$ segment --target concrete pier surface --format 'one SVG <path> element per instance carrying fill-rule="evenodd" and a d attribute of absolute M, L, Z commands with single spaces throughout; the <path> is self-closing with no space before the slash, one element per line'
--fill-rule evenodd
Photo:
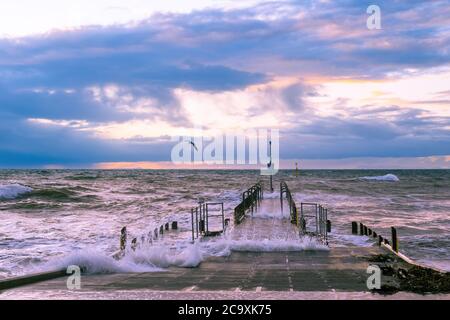
<path fill-rule="evenodd" d="M 310 248 L 300 251 L 259 250 L 255 251 L 239 249 L 224 257 L 209 257 L 196 268 L 183 268 L 173 267 L 157 272 L 92 275 L 81 275 L 81 290 L 68 290 L 66 285 L 67 277 L 55 279 L 13 289 L 0 293 L 0 299 L 450 299 L 450 294 L 421 295 L 397 290 L 390 292 L 388 288 L 401 287 L 396 277 L 396 270 L 409 270 L 413 267 L 382 247 L 375 246 L 369 247 L 336 247 L 316 249 Z M 280 212 L 280 199 L 267 199 L 262 202 L 259 210 L 245 219 L 243 223 L 233 228 L 228 238 L 237 242 L 246 240 L 259 241 L 289 241 L 295 243 L 303 240 L 295 226 Z M 366 282 L 371 273 L 366 272 L 369 265 L 376 265 L 384 270 L 381 281 L 385 289 L 380 293 L 372 293 L 368 288 Z"/>
<path fill-rule="evenodd" d="M 81 290 L 67 290 L 66 278 L 60 278 L 3 292 L 0 299 L 168 299 L 383 299 L 387 298 L 412 299 L 450 299 L 450 295 L 421 295 L 403 292 L 385 295 L 369 292 L 365 283 L 369 275 L 365 272 L 370 263 L 367 257 L 381 253 L 379 248 L 335 248 L 329 251 L 279 252 L 233 252 L 229 257 L 209 258 L 197 268 L 170 268 L 163 272 L 93 275 L 81 276 Z M 390 276 L 383 276 L 382 284 L 395 282 Z"/>

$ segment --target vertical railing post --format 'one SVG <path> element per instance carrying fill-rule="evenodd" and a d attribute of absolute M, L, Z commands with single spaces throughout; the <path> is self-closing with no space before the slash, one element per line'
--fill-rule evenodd
<path fill-rule="evenodd" d="M 318 232 L 318 215 L 320 211 L 321 207 L 321 205 L 317 206 L 317 204 L 315 208 L 316 212 L 315 216 L 316 224 L 316 235 Z"/>
<path fill-rule="evenodd" d="M 191 208 L 191 219 L 192 235 L 192 240 L 193 244 L 195 242 L 194 233 L 195 232 L 194 229 L 194 210 L 195 209 Z"/>
<path fill-rule="evenodd" d="M 204 204 L 205 215 L 206 233 L 207 235 L 209 232 L 209 215 L 208 204 Z"/>
<path fill-rule="evenodd" d="M 199 236 L 199 225 L 198 212 L 199 210 L 198 209 L 200 208 L 196 207 L 195 210 L 195 215 L 196 235 L 197 239 Z"/>
<path fill-rule="evenodd" d="M 222 217 L 222 223 L 223 229 L 222 228 L 223 232 L 225 229 L 225 225 L 224 210 L 224 206 L 222 201 L 221 205 Z"/>

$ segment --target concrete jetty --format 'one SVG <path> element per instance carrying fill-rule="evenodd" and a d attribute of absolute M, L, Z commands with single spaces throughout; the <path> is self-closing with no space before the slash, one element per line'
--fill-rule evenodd
<path fill-rule="evenodd" d="M 248 240 L 258 243 L 276 241 L 298 243 L 308 240 L 318 243 L 318 247 L 306 247 L 302 250 L 285 251 L 274 248 L 266 251 L 237 248 L 227 257 L 209 257 L 196 268 L 186 268 L 172 267 L 157 272 L 90 275 L 82 275 L 80 290 L 68 290 L 66 284 L 66 276 L 0 292 L 0 298 L 112 299 L 116 298 L 175 299 L 205 299 L 212 298 L 237 299 L 241 298 L 290 299 L 314 297 L 327 299 L 340 298 L 380 298 L 401 292 L 439 293 L 438 298 L 450 299 L 450 290 L 444 285 L 450 281 L 448 274 L 426 273 L 432 272 L 407 261 L 383 244 L 366 247 L 341 247 L 327 246 L 322 235 L 309 232 L 300 225 L 301 216 L 293 217 L 293 204 L 285 199 L 269 198 L 265 199 L 257 198 L 258 205 L 248 202 L 244 219 L 238 215 L 239 221 L 227 233 L 227 239 L 237 243 Z M 381 271 L 381 289 L 373 290 L 368 288 L 367 281 L 373 273 L 369 271 L 368 266 L 377 266 Z M 408 286 L 408 274 L 414 274 L 415 280 L 418 272 L 430 276 L 430 279 L 422 279 L 421 291 Z M 433 287 L 433 280 L 445 283 L 440 288 Z M 420 297 L 424 296 L 409 296 L 409 298 Z"/>

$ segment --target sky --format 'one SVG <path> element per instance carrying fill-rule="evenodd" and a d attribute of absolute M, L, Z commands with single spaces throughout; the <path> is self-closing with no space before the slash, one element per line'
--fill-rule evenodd
<path fill-rule="evenodd" d="M 0 168 L 172 168 L 171 153 L 174 143 L 173 137 L 200 127 L 207 136 L 242 130 L 275 129 L 280 130 L 280 154 L 282 167 L 291 168 L 298 161 L 303 168 L 450 168 L 450 1 L 375 1 L 355 0 L 333 1 L 320 0 L 298 1 L 232 1 L 210 0 L 189 1 L 99 0 L 93 1 L 18 0 L 0 2 Z M 373 3 L 381 9 L 381 29 L 367 29 L 367 9 Z"/>

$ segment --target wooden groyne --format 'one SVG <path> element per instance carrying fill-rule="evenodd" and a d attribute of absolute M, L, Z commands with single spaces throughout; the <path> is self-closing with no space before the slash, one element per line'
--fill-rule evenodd
<path fill-rule="evenodd" d="M 416 261 L 415 261 L 399 251 L 399 244 L 400 242 L 397 230 L 395 227 L 391 227 L 391 236 L 390 240 L 386 237 L 378 233 L 372 228 L 369 227 L 364 224 L 353 221 L 352 224 L 352 234 L 357 235 L 366 236 L 370 238 L 377 242 L 378 246 L 384 247 L 386 249 L 390 251 L 398 257 L 409 264 L 422 268 L 426 269 L 430 269 L 440 273 L 447 273 L 446 271 L 436 268 L 432 266 L 426 266 Z"/>

